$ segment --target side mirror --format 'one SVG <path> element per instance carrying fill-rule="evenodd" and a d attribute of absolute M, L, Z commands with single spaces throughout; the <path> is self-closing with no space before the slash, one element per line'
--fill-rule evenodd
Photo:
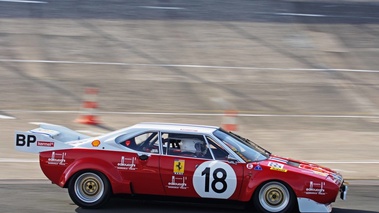
<path fill-rule="evenodd" d="M 229 163 L 236 164 L 238 163 L 238 160 L 232 156 L 230 155 L 228 155 L 227 159 Z"/>

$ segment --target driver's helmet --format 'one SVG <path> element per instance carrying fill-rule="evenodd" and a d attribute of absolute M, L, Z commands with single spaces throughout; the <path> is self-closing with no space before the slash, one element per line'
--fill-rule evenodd
<path fill-rule="evenodd" d="M 189 152 L 193 153 L 197 156 L 202 156 L 206 154 L 206 150 L 207 151 L 205 142 L 201 140 L 194 138 L 196 139 L 182 139 L 181 142 L 180 149 L 181 147 L 181 152 Z"/>

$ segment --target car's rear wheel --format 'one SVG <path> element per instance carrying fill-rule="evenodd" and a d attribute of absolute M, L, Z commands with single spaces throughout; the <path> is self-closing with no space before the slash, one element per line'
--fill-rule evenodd
<path fill-rule="evenodd" d="M 263 184 L 258 188 L 254 195 L 253 202 L 254 206 L 261 212 L 266 213 L 283 213 L 292 212 L 296 202 L 295 200 L 295 196 L 291 188 L 283 183 L 276 181 L 271 181 Z"/>
<path fill-rule="evenodd" d="M 111 193 L 110 185 L 108 180 L 104 174 L 90 171 L 85 172 L 81 172 L 74 175 L 71 179 L 69 183 L 68 189 L 69 195 L 74 203 L 83 208 L 98 208 L 102 206 L 110 199 Z"/>

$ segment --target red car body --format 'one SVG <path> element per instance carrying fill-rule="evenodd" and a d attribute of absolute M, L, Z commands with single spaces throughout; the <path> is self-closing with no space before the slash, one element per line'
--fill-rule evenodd
<path fill-rule="evenodd" d="M 347 188 L 341 175 L 330 169 L 314 164 L 276 156 L 270 153 L 252 142 L 233 133 L 225 131 L 217 127 L 179 124 L 143 123 L 102 136 L 91 138 L 60 126 L 46 124 L 40 128 L 29 132 L 16 132 L 16 149 L 21 151 L 38 152 L 40 156 L 40 165 L 43 172 L 49 180 L 61 187 L 68 188 L 70 196 L 77 205 L 86 208 L 96 208 L 102 206 L 112 194 L 129 194 L 152 195 L 213 199 L 224 199 L 252 203 L 260 212 L 290 212 L 296 207 L 302 212 L 331 212 L 331 203 L 335 202 L 337 195 L 341 192 L 341 198 L 345 199 Z M 134 147 L 135 142 L 141 135 L 145 138 Z M 204 147 L 199 148 L 200 141 L 204 142 Z M 197 151 L 201 152 L 202 156 L 194 155 Z"/>

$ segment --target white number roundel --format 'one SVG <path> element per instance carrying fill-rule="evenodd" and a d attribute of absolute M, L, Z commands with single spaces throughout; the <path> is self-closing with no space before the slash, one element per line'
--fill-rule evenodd
<path fill-rule="evenodd" d="M 236 174 L 233 169 L 229 164 L 219 161 L 208 161 L 199 165 L 194 172 L 193 181 L 194 188 L 197 193 L 200 197 L 211 198 L 227 199 L 232 196 L 235 191 L 237 184 Z"/>

